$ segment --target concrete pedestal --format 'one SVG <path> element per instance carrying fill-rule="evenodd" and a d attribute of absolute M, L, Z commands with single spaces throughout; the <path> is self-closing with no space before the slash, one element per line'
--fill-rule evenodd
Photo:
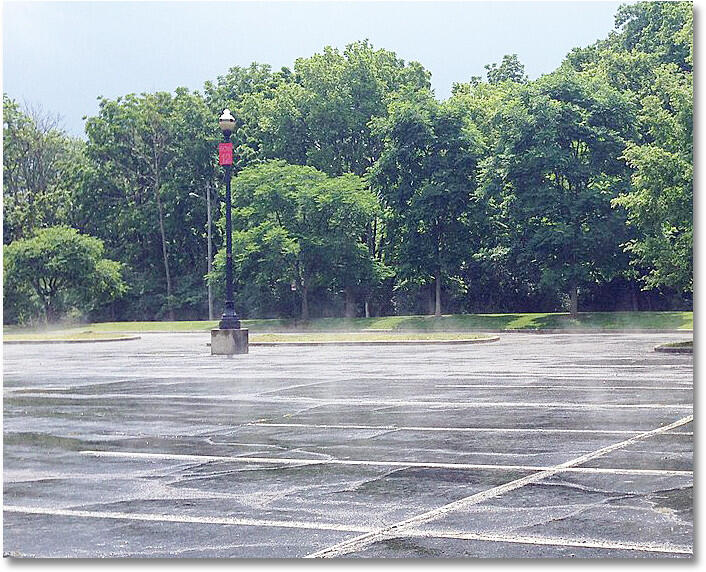
<path fill-rule="evenodd" d="M 248 353 L 248 329 L 211 329 L 211 355 L 224 355 L 243 354 Z"/>

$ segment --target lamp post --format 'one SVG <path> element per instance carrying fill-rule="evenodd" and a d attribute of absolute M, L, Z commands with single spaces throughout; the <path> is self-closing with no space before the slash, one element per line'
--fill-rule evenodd
<path fill-rule="evenodd" d="M 224 165 L 225 173 L 226 195 L 226 296 L 224 310 L 219 326 L 220 329 L 240 329 L 240 322 L 234 308 L 233 291 L 232 250 L 231 199 L 232 144 L 230 140 L 231 134 L 235 126 L 235 120 L 228 109 L 225 109 L 219 120 L 219 124 L 224 136 L 224 144 L 220 145 L 219 162 Z M 230 150 L 230 158 L 227 157 Z"/>
<path fill-rule="evenodd" d="M 211 355 L 228 355 L 248 352 L 248 330 L 240 328 L 240 321 L 234 309 L 233 288 L 232 244 L 231 203 L 231 175 L 233 159 L 233 147 L 230 138 L 235 126 L 235 120 L 229 110 L 225 109 L 219 120 L 219 124 L 224 136 L 224 142 L 219 144 L 219 164 L 224 166 L 226 191 L 226 296 L 223 314 L 218 329 L 211 330 Z"/>

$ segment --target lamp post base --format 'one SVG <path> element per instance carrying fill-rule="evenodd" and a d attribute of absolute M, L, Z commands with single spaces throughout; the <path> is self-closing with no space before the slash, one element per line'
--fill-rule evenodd
<path fill-rule="evenodd" d="M 248 329 L 211 329 L 211 355 L 225 355 L 244 354 L 248 353 Z"/>
<path fill-rule="evenodd" d="M 222 330 L 235 330 L 240 329 L 241 325 L 239 320 L 236 315 L 224 315 L 219 323 L 218 328 Z"/>

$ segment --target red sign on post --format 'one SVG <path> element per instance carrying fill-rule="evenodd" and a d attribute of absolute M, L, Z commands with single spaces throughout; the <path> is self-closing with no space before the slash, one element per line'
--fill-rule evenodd
<path fill-rule="evenodd" d="M 219 143 L 219 165 L 233 165 L 233 144 L 229 142 L 227 143 Z"/>

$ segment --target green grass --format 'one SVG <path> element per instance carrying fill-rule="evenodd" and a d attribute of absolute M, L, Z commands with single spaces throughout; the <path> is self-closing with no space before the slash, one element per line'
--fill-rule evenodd
<path fill-rule="evenodd" d="M 564 313 L 524 313 L 444 315 L 438 318 L 431 316 L 395 316 L 347 319 L 341 318 L 323 318 L 302 322 L 298 320 L 270 319 L 242 320 L 242 325 L 253 334 L 281 332 L 351 332 L 367 330 L 389 330 L 399 332 L 470 332 L 483 330 L 584 329 L 588 330 L 595 329 L 615 330 L 628 329 L 693 329 L 693 312 L 587 312 L 578 314 L 576 318 Z M 180 321 L 176 322 L 110 322 L 76 326 L 74 330 L 89 329 L 95 333 L 130 333 L 207 331 L 218 326 L 218 321 Z M 8 334 L 33 333 L 37 331 L 10 326 L 3 329 L 6 338 Z M 63 331 L 69 331 L 68 326 L 63 326 Z M 43 332 L 53 331 L 46 328 Z"/>
<path fill-rule="evenodd" d="M 3 334 L 3 341 L 93 341 L 111 339 L 122 339 L 129 336 L 113 333 L 88 331 L 84 330 L 80 331 L 76 330 L 52 330 L 48 331 L 29 333 L 19 333 Z"/>
<path fill-rule="evenodd" d="M 688 340 L 690 341 L 675 342 L 671 342 L 663 344 L 664 347 L 679 348 L 692 348 L 693 350 L 693 340 Z"/>

